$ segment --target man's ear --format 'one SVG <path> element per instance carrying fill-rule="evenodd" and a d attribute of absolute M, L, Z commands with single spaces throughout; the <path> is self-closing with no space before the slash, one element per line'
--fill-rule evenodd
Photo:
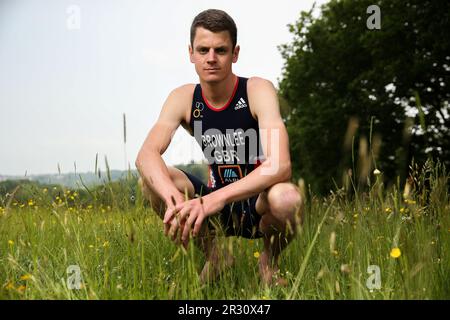
<path fill-rule="evenodd" d="M 189 55 L 191 63 L 194 63 L 193 56 L 193 49 L 191 45 L 189 44 L 188 48 L 189 52 Z"/>
<path fill-rule="evenodd" d="M 237 62 L 240 50 L 240 46 L 238 45 L 236 45 L 234 49 L 233 56 L 233 58 L 232 62 L 235 63 Z"/>

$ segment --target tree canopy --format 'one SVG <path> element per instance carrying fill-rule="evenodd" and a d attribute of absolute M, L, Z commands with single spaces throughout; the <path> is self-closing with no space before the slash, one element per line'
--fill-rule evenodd
<path fill-rule="evenodd" d="M 344 173 L 370 172 L 375 168 L 379 169 L 387 179 L 393 179 L 399 175 L 403 179 L 412 157 L 418 163 L 430 157 L 440 160 L 450 168 L 450 135 L 449 131 L 450 69 L 450 1 L 391 0 L 387 1 L 361 0 L 332 0 L 321 7 L 319 16 L 314 18 L 313 11 L 301 13 L 299 19 L 289 27 L 294 36 L 293 42 L 279 47 L 286 63 L 280 83 L 280 95 L 289 105 L 290 113 L 285 117 L 290 137 L 293 168 L 295 177 L 303 176 L 313 190 L 323 193 L 340 184 Z M 380 29 L 368 29 L 368 21 L 374 17 L 367 11 L 370 5 L 377 5 L 380 10 Z M 369 165 L 356 162 L 364 157 Z"/>

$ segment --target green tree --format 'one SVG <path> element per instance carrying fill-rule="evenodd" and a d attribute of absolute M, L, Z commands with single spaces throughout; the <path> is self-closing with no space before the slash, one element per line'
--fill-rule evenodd
<path fill-rule="evenodd" d="M 294 175 L 304 177 L 314 190 L 323 193 L 334 187 L 333 179 L 340 184 L 343 172 L 352 167 L 352 145 L 355 150 L 355 159 L 361 156 L 360 141 L 367 141 L 368 147 L 373 151 L 375 135 L 381 137 L 380 151 L 370 159 L 371 167 L 375 166 L 383 172 L 385 178 L 392 179 L 399 174 L 404 179 L 411 158 L 420 163 L 429 157 L 438 158 L 448 167 L 450 166 L 450 134 L 449 130 L 450 70 L 450 1 L 391 0 L 387 1 L 361 0 L 333 0 L 322 6 L 318 17 L 313 16 L 313 9 L 309 12 L 302 12 L 297 22 L 288 26 L 294 35 L 293 42 L 279 47 L 286 62 L 280 84 L 280 94 L 290 105 L 290 113 L 286 118 L 291 144 Z M 376 4 L 381 10 L 381 28 L 370 30 L 366 23 L 372 13 L 367 13 L 367 7 Z M 357 119 L 359 129 L 353 134 L 348 128 L 350 119 Z"/>

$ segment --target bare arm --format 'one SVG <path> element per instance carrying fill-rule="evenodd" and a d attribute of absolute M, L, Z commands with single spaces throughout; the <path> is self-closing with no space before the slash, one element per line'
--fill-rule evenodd
<path fill-rule="evenodd" d="M 152 127 L 139 152 L 135 163 L 136 167 L 145 183 L 154 190 L 167 205 L 171 205 L 173 196 L 177 203 L 184 200 L 182 196 L 171 179 L 167 168 L 161 156 L 167 149 L 176 130 L 184 120 L 190 106 L 190 101 L 192 98 L 192 90 L 190 84 L 173 90 L 164 104 L 161 112 L 156 124 Z"/>

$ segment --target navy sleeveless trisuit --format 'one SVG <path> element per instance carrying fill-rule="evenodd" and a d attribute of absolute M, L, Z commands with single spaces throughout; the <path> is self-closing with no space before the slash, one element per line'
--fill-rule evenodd
<path fill-rule="evenodd" d="M 258 121 L 251 115 L 247 93 L 247 78 L 237 77 L 233 93 L 226 105 L 220 108 L 213 108 L 203 95 L 200 84 L 197 84 L 194 91 L 189 125 L 191 133 L 199 144 L 208 162 L 209 179 L 207 186 L 193 175 L 183 171 L 192 183 L 196 194 L 205 195 L 232 183 L 244 177 L 260 165 L 264 159 L 260 139 Z M 258 228 L 261 217 L 256 211 L 255 206 L 258 195 L 246 199 L 228 204 L 221 210 L 220 221 L 227 237 L 233 235 L 248 238 L 258 238 L 262 236 Z"/>

